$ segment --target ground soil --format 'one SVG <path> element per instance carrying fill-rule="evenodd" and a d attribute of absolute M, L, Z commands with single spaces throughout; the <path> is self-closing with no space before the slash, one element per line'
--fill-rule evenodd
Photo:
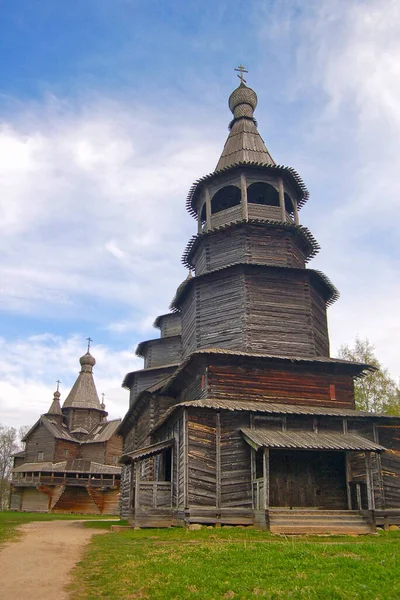
<path fill-rule="evenodd" d="M 67 600 L 69 595 L 64 588 L 70 581 L 70 573 L 72 569 L 82 556 L 84 548 L 94 534 L 103 533 L 107 531 L 84 528 L 82 521 L 50 521 L 48 522 L 33 522 L 21 526 L 17 529 L 22 535 L 15 540 L 9 542 L 0 549 L 0 571 L 1 575 L 0 596 L 2 600 L 18 600 L 22 599 L 35 600 Z"/>

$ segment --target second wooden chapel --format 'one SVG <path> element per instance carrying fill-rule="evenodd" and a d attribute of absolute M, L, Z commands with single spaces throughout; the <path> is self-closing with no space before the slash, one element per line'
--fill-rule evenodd
<path fill-rule="evenodd" d="M 371 367 L 330 357 L 326 308 L 338 298 L 338 291 L 324 274 L 305 266 L 320 248 L 310 231 L 300 223 L 299 212 L 308 199 L 308 192 L 296 170 L 276 164 L 259 133 L 254 116 L 258 96 L 242 81 L 228 99 L 233 116 L 227 141 L 214 172 L 198 180 L 190 190 L 186 207 L 197 222 L 197 234 L 189 242 L 182 258 L 190 273 L 178 289 L 171 305 L 172 312 L 160 316 L 154 321 L 162 336 L 139 344 L 137 353 L 144 358 L 144 368 L 127 374 L 123 383 L 130 391 L 130 407 L 119 428 L 124 441 L 120 512 L 137 526 L 166 526 L 193 523 L 254 525 L 280 532 L 368 532 L 378 520 L 400 511 L 400 419 L 355 411 L 353 380 L 368 371 Z"/>

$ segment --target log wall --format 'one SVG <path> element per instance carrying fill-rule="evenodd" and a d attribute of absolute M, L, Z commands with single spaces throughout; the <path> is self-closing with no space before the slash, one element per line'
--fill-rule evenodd
<path fill-rule="evenodd" d="M 145 370 L 141 370 L 134 373 L 132 381 L 130 385 L 130 407 L 134 404 L 136 399 L 140 393 L 155 384 L 164 379 L 176 369 L 175 365 L 170 367 L 166 366 L 164 369 L 156 368 Z"/>
<path fill-rule="evenodd" d="M 159 326 L 162 339 L 163 338 L 175 336 L 179 336 L 181 333 L 181 324 L 180 313 L 169 313 L 171 314 L 162 315 L 159 319 Z"/>
<path fill-rule="evenodd" d="M 351 375 L 337 375 L 329 373 L 317 373 L 310 370 L 291 365 L 286 369 L 272 368 L 255 368 L 250 366 L 234 367 L 213 364 L 208 367 L 208 380 L 207 393 L 208 397 L 237 400 L 272 400 L 284 403 L 294 403 L 313 406 L 328 406 L 346 408 L 354 408 L 354 402 L 353 381 Z M 331 385 L 335 385 L 335 395 L 333 398 Z"/>
<path fill-rule="evenodd" d="M 172 337 L 165 337 L 148 341 L 143 351 L 144 363 L 144 368 L 152 368 L 168 364 L 180 363 L 182 357 L 181 340 L 181 336 L 176 336 Z"/>
<path fill-rule="evenodd" d="M 377 427 L 379 439 L 379 443 L 388 448 L 387 452 L 382 453 L 381 459 L 384 497 L 385 505 L 385 509 L 396 508 L 400 508 L 400 426 L 382 426 Z"/>
<path fill-rule="evenodd" d="M 239 266 L 212 273 L 193 280 L 179 304 L 182 315 L 182 344 L 184 357 L 197 349 L 220 348 L 285 356 L 329 356 L 329 343 L 325 302 L 321 291 L 311 283 L 310 272 L 304 269 L 293 271 L 272 269 L 268 267 Z"/>
<path fill-rule="evenodd" d="M 44 426 L 41 422 L 38 427 L 32 432 L 26 442 L 25 454 L 26 458 L 25 462 L 38 462 L 38 453 L 43 451 L 43 457 L 40 461 L 45 461 L 52 462 L 54 458 L 55 446 L 55 439 Z"/>
<path fill-rule="evenodd" d="M 241 263 L 252 264 L 261 264 L 273 266 L 303 268 L 305 267 L 306 248 L 294 232 L 286 228 L 266 227 L 242 225 L 214 232 L 204 237 L 191 258 L 191 262 L 195 269 L 195 274 L 199 275 L 228 266 Z"/>
<path fill-rule="evenodd" d="M 54 457 L 52 458 L 52 462 L 61 462 L 70 459 L 81 458 L 81 449 L 80 444 L 58 439 L 56 440 Z"/>

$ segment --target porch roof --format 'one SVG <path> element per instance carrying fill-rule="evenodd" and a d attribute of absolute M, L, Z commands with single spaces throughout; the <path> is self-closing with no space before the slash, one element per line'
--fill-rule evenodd
<path fill-rule="evenodd" d="M 120 462 L 125 464 L 151 456 L 157 454 L 170 447 L 174 445 L 175 440 L 173 438 L 168 440 L 142 448 L 133 452 L 127 453 L 121 456 Z"/>
<path fill-rule="evenodd" d="M 291 432 L 287 432 L 264 430 L 255 430 L 244 428 L 241 431 L 246 442 L 256 449 L 263 447 L 283 449 L 300 449 L 323 450 L 353 450 L 382 451 L 386 448 L 361 436 L 351 434 L 337 433 Z"/>

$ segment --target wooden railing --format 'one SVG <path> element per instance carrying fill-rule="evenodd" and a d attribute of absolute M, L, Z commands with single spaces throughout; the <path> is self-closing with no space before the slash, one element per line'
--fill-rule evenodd
<path fill-rule="evenodd" d="M 138 488 L 135 489 L 135 502 L 136 508 L 170 508 L 172 504 L 172 489 L 171 482 L 147 481 L 140 481 Z"/>
<path fill-rule="evenodd" d="M 12 486 L 23 487 L 28 487 L 34 485 L 65 485 L 97 487 L 97 488 L 108 487 L 115 487 L 116 483 L 120 480 L 119 476 L 104 477 L 100 476 L 95 477 L 90 475 L 81 476 L 77 477 L 73 474 L 66 474 L 63 476 L 56 476 L 39 474 L 39 475 L 28 474 L 26 477 L 14 477 L 12 481 Z"/>
<path fill-rule="evenodd" d="M 248 219 L 255 219 L 282 222 L 282 212 L 280 207 L 264 205 L 252 203 L 248 203 Z M 211 215 L 211 229 L 214 229 L 223 225 L 243 220 L 242 206 L 241 204 L 221 211 L 215 214 Z M 291 214 L 285 211 L 285 222 L 294 224 L 295 222 Z M 202 231 L 207 231 L 207 226 L 205 223 L 202 227 Z"/>
<path fill-rule="evenodd" d="M 254 481 L 252 485 L 253 495 L 253 508 L 256 510 L 263 510 L 265 506 L 264 482 L 263 478 L 261 478 Z"/>

